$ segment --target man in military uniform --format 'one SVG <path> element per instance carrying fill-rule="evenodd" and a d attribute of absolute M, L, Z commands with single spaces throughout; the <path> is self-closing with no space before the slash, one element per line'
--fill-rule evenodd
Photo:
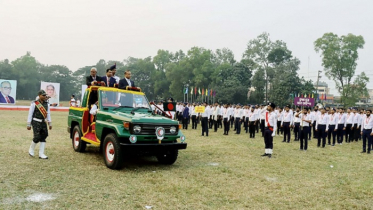
<path fill-rule="evenodd" d="M 47 96 L 45 90 L 40 90 L 38 93 L 39 99 L 32 102 L 29 111 L 27 122 L 27 130 L 31 130 L 31 125 L 33 129 L 33 134 L 34 136 L 31 145 L 29 149 L 29 155 L 34 157 L 34 150 L 37 143 L 40 142 L 39 157 L 41 159 L 49 159 L 44 153 L 45 146 L 48 133 L 47 122 L 49 126 L 49 130 L 52 130 L 52 125 L 49 105 L 47 101 Z"/>
<path fill-rule="evenodd" d="M 264 135 L 265 149 L 265 153 L 261 156 L 266 156 L 270 158 L 271 158 L 273 151 L 273 137 L 275 136 L 277 127 L 276 116 L 276 115 L 274 112 L 274 110 L 276 106 L 274 103 L 269 102 L 267 108 L 267 112 L 265 112 L 264 123 Z"/>

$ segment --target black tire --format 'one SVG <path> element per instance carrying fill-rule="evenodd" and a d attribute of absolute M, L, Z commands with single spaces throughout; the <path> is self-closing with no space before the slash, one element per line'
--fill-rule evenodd
<path fill-rule="evenodd" d="M 73 149 L 77 152 L 84 152 L 86 148 L 86 142 L 81 139 L 82 135 L 80 129 L 78 125 L 76 125 L 73 130 L 72 135 L 72 143 Z"/>
<path fill-rule="evenodd" d="M 121 151 L 119 142 L 116 135 L 113 133 L 109 133 L 111 134 L 106 135 L 104 139 L 103 150 L 103 155 L 104 161 L 107 167 L 111 169 L 121 169 L 123 165 L 122 160 L 122 156 L 123 156 Z"/>
<path fill-rule="evenodd" d="M 177 160 L 178 154 L 178 150 L 171 150 L 164 153 L 156 156 L 159 163 L 167 165 L 172 165 Z"/>

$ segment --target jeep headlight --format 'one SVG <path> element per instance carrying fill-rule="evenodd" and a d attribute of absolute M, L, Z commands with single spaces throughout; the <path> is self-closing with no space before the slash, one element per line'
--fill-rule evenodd
<path fill-rule="evenodd" d="M 141 126 L 137 125 L 136 124 L 133 128 L 134 133 L 139 134 L 141 131 Z"/>
<path fill-rule="evenodd" d="M 171 134 L 175 134 L 177 130 L 178 129 L 174 126 L 171 126 L 170 128 L 170 132 Z"/>

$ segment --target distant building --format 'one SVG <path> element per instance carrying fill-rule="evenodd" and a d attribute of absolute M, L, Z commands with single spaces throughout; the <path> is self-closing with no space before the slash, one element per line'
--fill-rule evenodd
<path fill-rule="evenodd" d="M 334 104 L 334 95 L 329 93 L 330 89 L 329 87 L 328 89 L 328 84 L 325 82 L 319 81 L 317 85 L 317 83 L 314 83 L 314 86 L 317 91 L 318 94 L 321 102 L 322 100 L 325 103 L 330 104 Z M 326 95 L 326 101 L 325 98 L 325 93 Z"/>

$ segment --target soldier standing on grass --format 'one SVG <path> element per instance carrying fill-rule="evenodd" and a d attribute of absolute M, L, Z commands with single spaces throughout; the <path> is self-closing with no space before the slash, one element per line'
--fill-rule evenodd
<path fill-rule="evenodd" d="M 47 101 L 47 96 L 45 90 L 40 90 L 38 93 L 39 99 L 32 102 L 29 111 L 27 122 L 27 130 L 31 130 L 31 125 L 33 129 L 33 134 L 34 136 L 31 145 L 29 149 L 29 155 L 34 157 L 34 150 L 37 143 L 40 142 L 39 159 L 49 159 L 44 153 L 45 146 L 48 133 L 47 122 L 49 126 L 49 130 L 52 130 L 52 125 L 49 105 Z"/>
<path fill-rule="evenodd" d="M 273 151 L 273 137 L 275 136 L 276 132 L 277 124 L 276 119 L 276 115 L 274 112 L 274 110 L 276 106 L 274 103 L 269 102 L 267 108 L 267 112 L 265 112 L 264 132 L 265 152 L 262 156 L 267 156 L 270 158 L 271 158 Z"/>

